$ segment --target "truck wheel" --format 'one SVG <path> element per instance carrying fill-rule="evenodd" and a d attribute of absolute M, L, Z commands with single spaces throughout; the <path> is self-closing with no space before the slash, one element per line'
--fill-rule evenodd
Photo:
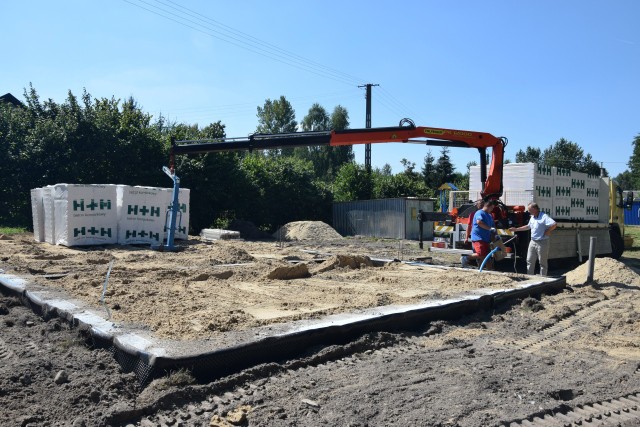
<path fill-rule="evenodd" d="M 618 228 L 616 227 L 611 227 L 609 230 L 611 244 L 612 250 L 612 256 L 614 259 L 618 259 L 622 256 L 624 249 L 624 241 L 622 237 Z"/>

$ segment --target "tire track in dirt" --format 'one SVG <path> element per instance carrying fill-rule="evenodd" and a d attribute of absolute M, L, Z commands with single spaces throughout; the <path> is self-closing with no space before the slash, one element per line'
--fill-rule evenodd
<path fill-rule="evenodd" d="M 615 308 L 616 302 L 611 300 L 602 300 L 588 304 L 576 311 L 570 316 L 563 319 L 558 322 L 518 340 L 507 341 L 501 344 L 504 346 L 515 347 L 520 350 L 533 350 L 538 349 L 549 342 L 553 342 L 562 339 L 564 339 L 583 329 L 588 329 L 589 325 L 589 321 L 597 317 L 603 310 Z"/>
<path fill-rule="evenodd" d="M 564 426 L 568 427 L 575 426 L 608 426 L 629 425 L 624 423 L 636 422 L 640 421 L 640 393 L 636 393 L 617 398 L 617 399 L 606 400 L 586 405 L 581 405 L 568 409 L 561 410 L 553 415 L 549 414 L 535 416 L 525 419 L 503 424 L 500 427 L 540 426 Z"/>
<path fill-rule="evenodd" d="M 0 340 L 0 360 L 1 360 L 6 363 L 7 362 L 15 358 L 15 354 L 14 353 L 6 344 L 1 338 Z"/>
<path fill-rule="evenodd" d="M 353 348 L 341 350 L 333 354 L 312 356 L 302 360 L 298 359 L 281 365 L 270 364 L 264 368 L 264 372 L 259 368 L 252 369 L 253 373 L 242 380 L 230 382 L 226 385 L 222 385 L 214 391 L 210 389 L 201 395 L 201 399 L 195 398 L 192 391 L 190 399 L 192 416 L 196 418 L 209 415 L 218 408 L 224 408 L 228 410 L 248 400 L 259 401 L 264 396 L 268 394 L 272 383 L 293 380 L 299 377 L 314 378 L 314 372 L 325 370 L 329 371 L 346 367 L 353 368 L 370 362 L 372 358 L 395 360 L 400 357 L 423 356 L 453 350 L 458 350 L 463 347 L 448 344 L 433 348 L 426 348 L 425 337 L 410 337 L 405 340 L 382 343 L 371 342 L 364 346 L 358 345 Z M 400 388 L 410 388 L 416 384 L 433 380 L 436 376 L 427 368 L 422 367 L 413 371 L 412 380 L 395 385 Z M 167 398 L 164 404 L 154 405 L 154 411 L 168 410 L 181 398 L 177 395 L 173 398 Z M 147 418 L 152 422 L 161 422 L 163 414 Z M 278 418 L 278 413 L 273 413 L 274 420 Z M 259 409 L 261 405 L 253 409 Z"/>

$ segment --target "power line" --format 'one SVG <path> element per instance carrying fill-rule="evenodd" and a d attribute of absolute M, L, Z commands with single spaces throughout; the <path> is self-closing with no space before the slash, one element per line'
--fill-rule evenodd
<path fill-rule="evenodd" d="M 414 111 L 413 111 L 395 97 L 388 91 L 383 87 L 381 86 L 380 88 L 382 96 L 387 99 L 393 104 L 400 108 L 401 111 L 408 113 L 409 114 L 405 114 L 410 117 L 414 115 Z"/>
<path fill-rule="evenodd" d="M 211 23 L 216 26 L 221 27 L 225 30 L 244 38 L 251 40 L 252 42 L 282 53 L 293 58 L 296 58 L 301 61 L 307 62 L 316 66 L 334 73 L 342 75 L 356 82 L 361 81 L 361 79 L 354 76 L 332 68 L 294 53 L 281 48 L 273 44 L 257 38 L 206 16 L 186 7 L 180 5 L 170 0 L 166 0 L 167 2 L 177 6 L 177 8 L 169 5 L 160 0 L 154 0 L 157 2 L 168 6 L 183 13 L 193 16 L 195 15 L 203 18 L 203 20 Z M 190 13 L 182 12 L 183 9 Z"/>
<path fill-rule="evenodd" d="M 349 85 L 363 80 L 352 75 L 348 74 L 284 49 L 220 22 L 196 11 L 183 6 L 171 0 L 154 0 L 160 7 L 145 0 L 122 0 L 132 5 L 194 30 L 248 51 L 292 67 L 332 80 Z M 378 102 L 389 111 L 399 116 L 410 116 L 410 109 L 386 90 L 382 89 L 381 97 Z"/>
<path fill-rule="evenodd" d="M 322 77 L 350 85 L 357 81 L 360 81 L 341 72 L 321 65 L 316 62 L 312 61 L 291 53 L 282 54 L 275 52 L 266 50 L 250 40 L 244 40 L 233 35 L 226 34 L 216 29 L 170 11 L 154 5 L 144 0 L 137 0 L 138 4 L 128 0 L 122 0 L 132 5 L 197 31 L 233 45 L 276 61 Z M 146 7 L 138 3 L 142 3 L 149 7 Z M 275 47 L 284 52 L 285 50 Z"/>

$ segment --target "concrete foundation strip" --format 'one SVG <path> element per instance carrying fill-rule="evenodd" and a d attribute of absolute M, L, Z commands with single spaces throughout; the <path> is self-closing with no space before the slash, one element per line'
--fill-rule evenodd
<path fill-rule="evenodd" d="M 34 284 L 23 278 L 8 274 L 0 274 L 0 292 L 18 297 L 36 313 L 46 318 L 56 316 L 67 320 L 89 332 L 96 346 L 110 350 L 125 372 L 134 371 L 139 381 L 144 385 L 154 378 L 179 369 L 188 369 L 201 382 L 214 380 L 261 363 L 278 361 L 299 357 L 308 347 L 316 345 L 344 344 L 368 332 L 412 330 L 428 321 L 454 319 L 476 311 L 490 309 L 493 304 L 515 298 L 522 298 L 534 294 L 557 292 L 565 287 L 565 278 L 546 278 L 535 276 L 540 280 L 533 283 L 516 284 L 512 289 L 479 289 L 456 298 L 441 300 L 430 300 L 411 305 L 382 306 L 350 313 L 336 314 L 317 319 L 278 324 L 242 331 L 229 332 L 214 340 L 201 340 L 188 342 L 157 338 L 147 327 L 112 322 L 104 319 L 104 311 L 72 298 L 62 292 Z"/>

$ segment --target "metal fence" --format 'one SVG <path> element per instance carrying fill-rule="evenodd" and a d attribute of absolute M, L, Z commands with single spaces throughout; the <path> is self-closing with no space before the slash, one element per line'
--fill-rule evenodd
<path fill-rule="evenodd" d="M 419 227 L 417 219 L 418 210 L 433 211 L 434 203 L 433 199 L 403 198 L 383 199 L 333 203 L 333 226 L 341 235 L 348 236 L 359 235 L 373 237 L 417 240 L 419 236 Z M 424 238 L 430 238 L 433 234 L 433 223 L 424 223 Z"/>

